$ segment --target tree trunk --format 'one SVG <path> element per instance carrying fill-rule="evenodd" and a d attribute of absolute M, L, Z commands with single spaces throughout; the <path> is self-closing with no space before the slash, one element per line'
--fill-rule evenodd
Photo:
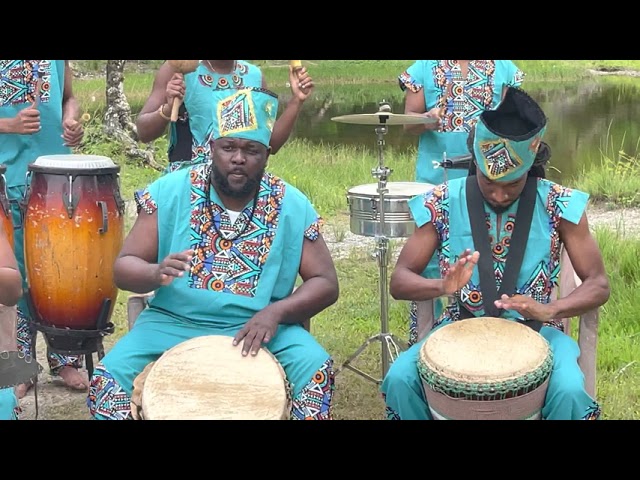
<path fill-rule="evenodd" d="M 127 60 L 108 60 L 106 66 L 106 97 L 107 107 L 104 119 L 104 133 L 124 145 L 126 155 L 140 160 L 144 163 L 157 170 L 162 170 L 162 166 L 157 163 L 151 150 L 140 148 L 137 142 L 138 138 L 136 126 L 131 117 L 131 110 L 124 92 L 124 67 Z"/>

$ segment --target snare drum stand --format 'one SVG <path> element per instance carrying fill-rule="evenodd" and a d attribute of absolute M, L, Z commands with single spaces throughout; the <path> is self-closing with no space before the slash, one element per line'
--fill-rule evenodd
<path fill-rule="evenodd" d="M 376 240 L 376 250 L 373 256 L 377 259 L 380 275 L 379 281 L 381 333 L 375 335 L 366 340 L 364 344 L 335 371 L 336 376 L 342 369 L 347 368 L 375 383 L 381 384 L 389 369 L 391 362 L 395 361 L 400 352 L 405 350 L 407 344 L 389 332 L 388 305 L 388 251 L 389 239 L 385 236 L 384 195 L 388 193 L 387 180 L 393 171 L 384 165 L 383 148 L 385 144 L 384 136 L 387 132 L 386 117 L 380 115 L 380 125 L 375 128 L 378 148 L 378 166 L 372 170 L 372 176 L 378 179 L 379 209 Z M 382 377 L 378 380 L 350 364 L 374 341 L 380 341 L 382 349 L 381 361 L 382 365 Z M 383 101 L 380 105 L 380 112 L 391 112 L 390 105 Z M 376 206 L 374 201 L 371 205 L 375 211 Z"/>

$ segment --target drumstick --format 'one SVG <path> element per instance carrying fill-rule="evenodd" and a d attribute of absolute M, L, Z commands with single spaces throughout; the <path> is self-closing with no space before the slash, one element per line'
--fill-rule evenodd
<path fill-rule="evenodd" d="M 302 64 L 301 60 L 290 60 L 290 65 L 293 69 L 293 70 L 299 78 L 299 73 L 302 68 Z"/>
<path fill-rule="evenodd" d="M 168 62 L 176 72 L 184 74 L 190 73 L 196 70 L 199 64 L 199 60 L 168 60 Z M 171 121 L 176 122 L 178 118 L 179 108 L 182 103 L 182 99 L 174 98 L 173 107 L 172 105 Z"/>
<path fill-rule="evenodd" d="M 78 123 L 74 129 L 74 130 L 78 128 L 79 126 L 83 125 L 91 119 L 91 115 L 88 113 L 84 113 L 80 118 L 78 122 Z M 65 143 L 63 143 L 64 146 L 69 146 Z"/>

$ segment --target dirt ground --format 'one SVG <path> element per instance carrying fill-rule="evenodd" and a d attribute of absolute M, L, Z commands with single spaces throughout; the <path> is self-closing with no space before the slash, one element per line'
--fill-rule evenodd
<path fill-rule="evenodd" d="M 50 374 L 46 358 L 46 342 L 39 332 L 37 343 L 37 358 L 43 369 L 37 384 L 37 398 L 38 408 L 36 419 L 36 391 L 32 388 L 20 402 L 22 410 L 20 420 L 53 420 L 57 419 L 72 420 L 91 420 L 86 404 L 87 392 L 74 391 L 66 387 L 60 377 L 54 377 Z M 108 351 L 115 342 L 107 336 L 104 341 L 105 350 Z M 95 352 L 93 356 L 94 366 L 98 361 Z M 87 374 L 85 368 L 82 373 Z"/>
<path fill-rule="evenodd" d="M 61 419 L 68 420 L 85 420 L 90 418 L 86 404 L 87 393 L 74 391 L 67 389 L 59 378 L 53 378 L 49 373 L 45 354 L 46 344 L 40 333 L 37 345 L 37 357 L 39 362 L 43 367 L 43 371 L 40 375 L 37 391 L 38 401 L 38 419 L 47 420 Z M 599 225 L 606 225 L 615 228 L 622 228 L 625 235 L 640 236 L 640 208 L 610 210 L 603 207 L 590 207 L 588 214 L 591 227 Z M 366 248 L 373 251 L 375 244 L 373 239 L 354 235 L 348 231 L 340 235 L 340 241 L 336 241 L 335 229 L 325 228 L 325 234 L 327 243 L 335 259 L 343 257 L 353 248 Z M 21 419 L 31 420 L 36 419 L 35 394 L 33 388 L 21 401 L 22 412 Z M 109 350 L 113 344 L 113 338 L 106 337 L 104 341 L 105 351 Z M 98 360 L 94 353 L 94 365 Z"/>

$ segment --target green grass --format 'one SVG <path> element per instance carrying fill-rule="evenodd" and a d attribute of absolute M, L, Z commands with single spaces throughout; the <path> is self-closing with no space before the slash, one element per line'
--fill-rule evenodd
<path fill-rule="evenodd" d="M 611 298 L 601 309 L 597 364 L 597 384 L 598 400 L 602 403 L 604 419 L 640 419 L 640 334 L 640 318 L 637 313 L 638 301 L 638 290 L 640 286 L 640 238 L 623 238 L 621 233 L 605 228 L 596 228 L 596 238 L 601 249 L 611 284 Z"/>
<path fill-rule="evenodd" d="M 635 148 L 636 154 L 630 154 L 621 149 L 621 147 L 616 148 L 613 138 L 607 132 L 600 150 L 600 158 L 598 162 L 586 164 L 572 183 L 576 188 L 590 193 L 593 201 L 614 206 L 634 207 L 640 205 L 640 151 L 637 146 L 640 142 L 640 138 Z M 624 137 L 620 143 L 624 145 Z"/>

